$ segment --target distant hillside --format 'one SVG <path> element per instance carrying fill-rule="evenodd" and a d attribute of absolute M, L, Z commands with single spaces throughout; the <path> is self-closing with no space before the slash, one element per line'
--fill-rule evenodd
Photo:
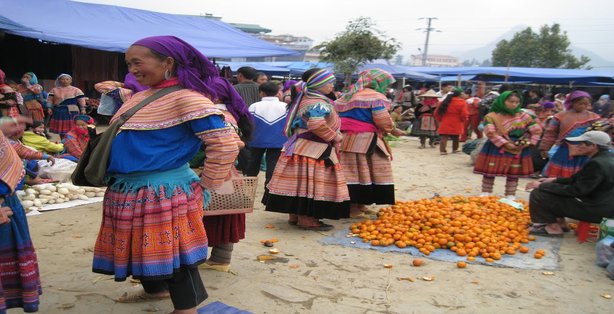
<path fill-rule="evenodd" d="M 497 38 L 493 41 L 482 47 L 463 52 L 452 53 L 461 61 L 476 59 L 480 62 L 487 59 L 491 59 L 492 53 L 498 42 L 505 39 L 509 40 L 513 38 L 514 34 L 525 29 L 528 26 L 524 25 L 519 25 L 514 27 Z M 588 64 L 595 68 L 600 68 L 609 67 L 614 68 L 614 61 L 607 60 L 594 52 L 571 45 L 571 49 L 575 56 L 585 55 L 592 60 Z"/>

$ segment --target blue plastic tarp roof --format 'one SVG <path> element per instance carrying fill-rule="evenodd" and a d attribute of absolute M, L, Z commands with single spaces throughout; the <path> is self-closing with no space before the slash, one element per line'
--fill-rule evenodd
<path fill-rule="evenodd" d="M 381 63 L 371 63 L 360 66 L 358 73 L 364 70 L 377 68 L 388 72 L 397 79 L 402 78 L 408 79 L 414 81 L 422 81 L 420 82 L 429 81 L 438 81 L 440 77 L 428 74 L 416 72 L 411 70 L 406 67 L 402 66 L 385 64 Z"/>
<path fill-rule="evenodd" d="M 229 66 L 232 71 L 235 72 L 241 67 L 248 66 L 252 67 L 258 71 L 263 72 L 269 75 L 286 76 L 290 74 L 290 70 L 286 68 L 268 65 L 262 62 L 236 62 L 220 61 L 215 62 L 221 66 Z"/>
<path fill-rule="evenodd" d="M 190 43 L 208 57 L 226 58 L 237 57 L 259 57 L 297 54 L 296 51 L 274 45 L 243 32 L 221 21 L 197 16 L 175 15 L 115 6 L 59 0 L 0 0 L 0 29 L 10 34 L 52 42 L 78 46 L 107 51 L 123 52 L 135 41 L 145 37 L 159 35 L 174 35 Z"/>
<path fill-rule="evenodd" d="M 444 76 L 459 75 L 474 75 L 478 79 L 502 81 L 506 76 L 508 82 L 531 82 L 536 83 L 567 84 L 571 83 L 576 84 L 594 82 L 614 82 L 614 71 L 583 70 L 577 69 L 532 68 L 512 67 L 416 67 L 408 67 L 411 69 L 418 72 Z"/>
<path fill-rule="evenodd" d="M 359 68 L 358 72 L 362 71 L 366 69 L 379 68 L 392 74 L 396 78 L 404 78 L 416 81 L 439 81 L 439 76 L 427 74 L 413 71 L 408 67 L 378 63 L 370 63 L 364 65 Z M 324 68 L 329 70 L 333 70 L 334 64 L 325 62 L 301 62 L 282 61 L 278 62 L 254 62 L 252 66 L 257 69 L 260 64 L 265 65 L 289 69 L 292 76 L 299 76 L 306 71 L 312 68 Z M 339 72 L 335 74 L 342 76 Z"/>

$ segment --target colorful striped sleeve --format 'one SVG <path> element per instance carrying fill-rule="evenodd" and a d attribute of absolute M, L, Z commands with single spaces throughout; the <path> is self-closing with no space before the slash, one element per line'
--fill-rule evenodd
<path fill-rule="evenodd" d="M 487 116 L 484 119 L 484 133 L 487 137 L 496 147 L 500 147 L 504 146 L 508 142 L 497 130 L 492 118 L 491 118 Z"/>
<path fill-rule="evenodd" d="M 386 109 L 382 106 L 380 110 L 375 108 L 372 110 L 373 122 L 377 128 L 384 132 L 388 133 L 392 131 L 394 124 L 390 115 Z"/>
<path fill-rule="evenodd" d="M 43 159 L 43 153 L 29 148 L 17 141 L 10 141 L 10 143 L 21 159 L 32 160 L 39 160 Z"/>
<path fill-rule="evenodd" d="M 324 140 L 330 142 L 336 137 L 336 132 L 334 131 L 327 125 L 326 118 L 330 113 L 330 110 L 324 106 L 317 104 L 306 113 L 306 115 L 308 118 L 307 125 L 307 129 L 312 132 L 319 137 Z"/>
<path fill-rule="evenodd" d="M 220 187 L 229 173 L 239 152 L 238 146 L 236 142 L 236 133 L 232 127 L 225 125 L 223 119 L 219 116 L 209 116 L 204 118 L 190 121 L 192 128 L 196 136 L 200 138 L 205 145 L 205 156 L 204 168 L 201 175 L 201 184 L 208 189 L 215 189 Z"/>
<path fill-rule="evenodd" d="M 542 129 L 540 125 L 536 120 L 529 116 L 528 115 L 529 122 L 527 125 L 528 132 L 530 133 L 530 144 L 533 145 L 537 145 L 541 137 L 542 131 Z"/>
<path fill-rule="evenodd" d="M 560 121 L 558 115 L 555 115 L 546 126 L 544 131 L 544 135 L 539 146 L 539 151 L 547 151 L 553 146 L 557 139 L 559 134 L 560 128 Z"/>

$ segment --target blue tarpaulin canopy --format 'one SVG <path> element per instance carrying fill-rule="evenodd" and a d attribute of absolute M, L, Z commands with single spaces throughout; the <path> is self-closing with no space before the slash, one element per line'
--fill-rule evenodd
<path fill-rule="evenodd" d="M 433 82 L 439 80 L 438 76 L 428 74 L 414 71 L 409 67 L 396 65 L 392 65 L 377 63 L 370 63 L 364 65 L 360 67 L 359 71 L 367 69 L 378 68 L 386 71 L 393 75 L 396 79 L 403 78 L 408 79 L 408 80 L 424 82 L 429 81 Z"/>
<path fill-rule="evenodd" d="M 221 66 L 229 66 L 232 71 L 235 72 L 241 67 L 248 66 L 252 67 L 258 71 L 263 72 L 269 75 L 282 76 L 287 76 L 290 74 L 290 70 L 286 68 L 268 65 L 262 62 L 237 62 L 217 61 L 217 64 Z"/>
<path fill-rule="evenodd" d="M 296 51 L 277 46 L 247 34 L 221 21 L 197 16 L 175 15 L 115 6 L 85 3 L 62 0 L 0 0 L 0 29 L 10 34 L 51 42 L 85 47 L 104 51 L 123 52 L 135 41 L 145 37 L 159 35 L 174 35 L 190 43 L 208 57 L 226 58 L 237 57 L 259 57 L 297 54 Z"/>
<path fill-rule="evenodd" d="M 281 61 L 279 62 L 253 62 L 249 65 L 260 71 L 267 72 L 264 66 L 272 66 L 278 68 L 284 68 L 289 70 L 292 76 L 299 76 L 306 71 L 312 68 L 324 68 L 332 71 L 335 64 L 324 62 L 301 62 Z M 370 63 L 361 66 L 357 72 L 362 71 L 366 69 L 379 68 L 392 74 L 396 79 L 405 78 L 414 81 L 439 81 L 439 76 L 413 71 L 408 67 L 379 63 Z M 341 75 L 340 73 L 336 73 L 337 75 Z M 355 73 L 356 76 L 359 73 Z"/>
<path fill-rule="evenodd" d="M 569 69 L 539 68 L 505 67 L 408 67 L 413 71 L 443 76 L 464 75 L 474 75 L 476 80 L 497 81 L 504 81 L 505 78 L 509 83 L 520 82 L 543 83 L 548 84 L 582 84 L 594 82 L 600 82 L 609 83 L 614 82 L 614 71 L 608 71 Z"/>

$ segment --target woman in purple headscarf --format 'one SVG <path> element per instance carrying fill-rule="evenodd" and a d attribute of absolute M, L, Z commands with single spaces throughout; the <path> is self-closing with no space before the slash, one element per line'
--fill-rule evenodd
<path fill-rule="evenodd" d="M 563 140 L 567 137 L 579 136 L 585 132 L 588 128 L 602 117 L 586 109 L 591 105 L 591 96 L 586 92 L 577 90 L 569 94 L 564 103 L 565 107 L 565 111 L 555 114 L 546 127 L 539 149 L 543 158 L 551 156 L 549 161 L 544 170 L 545 177 L 569 177 L 578 172 L 589 159 L 584 156 L 570 157 L 569 153 L 568 144 Z"/>
<path fill-rule="evenodd" d="M 282 90 L 281 89 L 282 94 L 281 101 L 286 103 L 289 104 L 291 103 L 291 88 L 298 82 L 295 80 L 289 80 L 284 82 Z"/>
<path fill-rule="evenodd" d="M 150 88 L 135 94 L 125 102 L 111 120 L 112 122 L 150 96 L 162 90 L 170 93 L 150 102 L 126 121 L 113 141 L 107 172 L 108 185 L 103 204 L 103 220 L 95 246 L 93 268 L 94 272 L 114 275 L 116 281 L 123 281 L 129 276 L 140 280 L 145 290 L 134 294 L 125 293 L 118 302 L 132 302 L 170 297 L 175 309 L 173 313 L 196 313 L 196 306 L 208 297 L 196 266 L 205 262 L 207 255 L 207 237 L 203 222 L 203 209 L 210 200 L 209 190 L 219 189 L 227 176 L 238 153 L 234 130 L 225 124 L 222 112 L 216 108 L 211 100 L 219 97 L 213 82 L 219 71 L 206 57 L 188 43 L 173 36 L 157 36 L 142 39 L 134 43 L 125 53 L 129 72 L 134 75 L 138 83 Z M 187 165 L 204 143 L 206 158 L 200 179 Z"/>

